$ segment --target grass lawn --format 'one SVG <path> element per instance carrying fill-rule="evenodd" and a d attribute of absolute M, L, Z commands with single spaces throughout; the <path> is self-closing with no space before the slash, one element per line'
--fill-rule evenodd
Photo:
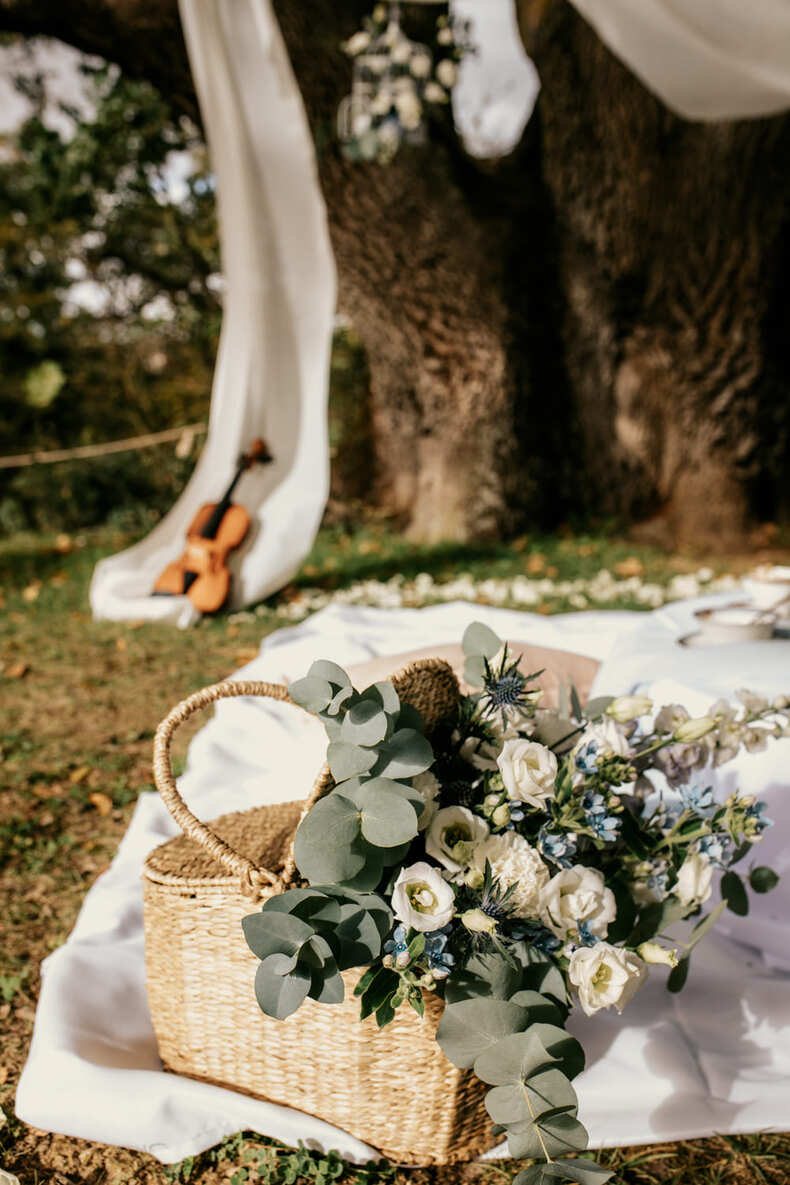
<path fill-rule="evenodd" d="M 0 1051 L 0 1166 L 30 1185 L 84 1181 L 148 1185 L 187 1180 L 204 1185 L 217 1183 L 329 1181 L 437 1183 L 476 1182 L 505 1185 L 511 1178 L 498 1164 L 402 1171 L 386 1165 L 363 1170 L 299 1154 L 256 1136 L 236 1137 L 193 1161 L 170 1170 L 144 1155 L 32 1130 L 14 1119 L 14 1095 L 32 1031 L 41 960 L 67 938 L 86 890 L 111 861 L 140 790 L 151 789 L 150 748 L 155 725 L 173 703 L 198 687 L 224 677 L 255 654 L 262 637 L 332 599 L 383 604 L 419 604 L 461 595 L 545 613 L 600 605 L 635 609 L 704 588 L 765 558 L 788 563 L 787 546 L 754 556 L 692 558 L 665 554 L 602 535 L 563 535 L 488 546 L 416 548 L 376 523 L 358 529 L 325 528 L 296 580 L 275 599 L 244 613 L 218 616 L 185 633 L 165 626 L 92 622 L 87 604 L 87 587 L 94 561 L 130 541 L 107 528 L 78 537 L 17 536 L 0 542 L 0 762 L 2 766 L 2 806 L 0 810 L 0 950 L 0 1019 L 3 1035 Z M 790 1182 L 790 1135 L 725 1137 L 600 1154 L 628 1185 Z"/>

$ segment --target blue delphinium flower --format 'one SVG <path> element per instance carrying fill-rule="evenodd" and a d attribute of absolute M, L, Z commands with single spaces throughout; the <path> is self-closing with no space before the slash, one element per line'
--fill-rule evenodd
<path fill-rule="evenodd" d="M 444 929 L 425 933 L 425 953 L 428 963 L 428 968 L 436 979 L 446 978 L 452 970 L 455 963 L 453 955 L 446 951 L 449 932 L 449 927 Z"/>
<path fill-rule="evenodd" d="M 715 805 L 713 795 L 713 788 L 709 786 L 703 788 L 695 785 L 678 787 L 678 793 L 683 804 L 686 808 L 694 811 L 699 814 L 703 813 L 709 810 Z"/>
<path fill-rule="evenodd" d="M 384 953 L 391 955 L 396 966 L 402 967 L 407 965 L 409 961 L 407 935 L 406 928 L 402 925 L 398 925 L 393 932 L 392 937 L 384 944 L 383 949 Z"/>
<path fill-rule="evenodd" d="M 608 814 L 608 809 L 604 796 L 589 790 L 582 798 L 582 805 L 587 823 L 595 836 L 605 842 L 614 842 L 617 838 L 621 825 L 621 821 L 617 816 Z"/>
<path fill-rule="evenodd" d="M 544 857 L 560 867 L 565 868 L 572 867 L 577 851 L 577 838 L 575 833 L 571 832 L 564 833 L 552 832 L 545 825 L 539 832 L 537 842 L 538 849 Z"/>

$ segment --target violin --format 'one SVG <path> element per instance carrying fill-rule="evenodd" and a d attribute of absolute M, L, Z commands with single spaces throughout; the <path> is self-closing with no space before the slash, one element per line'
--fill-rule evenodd
<path fill-rule="evenodd" d="M 230 587 L 231 574 L 226 562 L 230 552 L 241 545 L 248 532 L 251 521 L 248 511 L 241 505 L 232 502 L 232 495 L 243 473 L 257 463 L 270 463 L 274 459 L 264 441 L 256 438 L 248 452 L 240 458 L 236 472 L 219 502 L 201 506 L 188 529 L 186 547 L 180 559 L 167 565 L 155 583 L 153 595 L 187 595 L 200 612 L 211 613 L 221 608 L 227 599 Z"/>

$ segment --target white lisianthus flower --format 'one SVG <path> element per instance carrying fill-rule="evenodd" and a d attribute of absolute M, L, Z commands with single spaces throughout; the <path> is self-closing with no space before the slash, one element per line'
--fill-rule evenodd
<path fill-rule="evenodd" d="M 489 836 L 475 848 L 473 856 L 474 865 L 480 872 L 484 872 L 486 860 L 489 862 L 493 876 L 498 880 L 503 888 L 516 885 L 510 900 L 519 917 L 537 917 L 541 891 L 550 880 L 550 872 L 535 848 L 514 831 Z"/>
<path fill-rule="evenodd" d="M 490 934 L 494 933 L 497 927 L 496 919 L 488 915 L 481 909 L 478 908 L 467 911 L 460 915 L 460 920 L 467 930 L 473 933 L 485 933 Z"/>
<path fill-rule="evenodd" d="M 438 797 L 441 785 L 435 775 L 427 771 L 412 777 L 412 785 L 422 796 L 424 804 L 422 812 L 419 817 L 418 830 L 422 831 L 426 830 L 437 813 L 438 807 Z"/>
<path fill-rule="evenodd" d="M 716 727 L 716 721 L 709 716 L 703 716 L 685 721 L 676 728 L 674 734 L 675 740 L 681 743 L 692 743 L 707 735 Z"/>
<path fill-rule="evenodd" d="M 637 952 L 642 959 L 649 965 L 665 965 L 673 968 L 678 965 L 678 957 L 676 949 L 669 949 L 664 947 L 658 943 L 648 941 L 639 945 Z"/>
<path fill-rule="evenodd" d="M 553 798 L 558 767 L 557 758 L 549 748 L 536 742 L 520 738 L 506 740 L 497 761 L 509 798 L 525 803 L 537 809 L 542 809 L 548 799 Z"/>
<path fill-rule="evenodd" d="M 673 893 L 683 905 L 690 908 L 703 903 L 711 896 L 712 888 L 712 866 L 707 856 L 703 853 L 692 850 L 688 852 L 684 861 L 678 872 L 677 880 Z"/>
<path fill-rule="evenodd" d="M 764 696 L 748 689 L 740 689 L 735 692 L 736 697 L 750 713 L 758 713 L 766 711 L 769 706 L 769 700 Z"/>
<path fill-rule="evenodd" d="M 454 62 L 447 58 L 438 63 L 435 71 L 437 80 L 445 87 L 449 89 L 453 87 L 457 80 L 457 70 Z"/>
<path fill-rule="evenodd" d="M 617 756 L 628 759 L 631 755 L 631 749 L 625 733 L 615 720 L 609 717 L 598 722 L 587 725 L 572 751 L 577 766 L 587 772 L 591 772 L 601 760 Z"/>
<path fill-rule="evenodd" d="M 419 931 L 427 932 L 443 928 L 451 919 L 455 911 L 455 899 L 453 889 L 443 878 L 437 869 L 426 862 L 420 862 L 401 870 L 394 887 L 391 901 L 393 912 L 399 921 Z"/>
<path fill-rule="evenodd" d="M 457 873 L 472 864 L 472 856 L 476 846 L 488 836 L 489 828 L 485 821 L 467 808 L 460 806 L 450 806 L 437 811 L 426 834 L 425 845 L 427 854 L 438 861 L 450 872 Z"/>
<path fill-rule="evenodd" d="M 570 956 L 568 975 L 570 982 L 576 987 L 582 1009 L 589 1016 L 600 1010 L 614 1006 L 619 1014 L 633 997 L 647 976 L 647 967 L 644 961 L 632 951 L 601 942 L 591 947 L 579 947 Z"/>
<path fill-rule="evenodd" d="M 344 43 L 342 47 L 347 55 L 355 56 L 367 49 L 370 44 L 371 38 L 369 33 L 363 30 L 360 30 Z"/>
<path fill-rule="evenodd" d="M 655 718 L 654 725 L 656 731 L 662 733 L 668 732 L 673 733 L 680 725 L 689 720 L 690 716 L 686 708 L 681 705 L 675 704 L 670 704 L 662 707 Z"/>
<path fill-rule="evenodd" d="M 410 65 L 410 72 L 416 78 L 427 78 L 431 71 L 431 67 L 432 63 L 430 55 L 424 52 L 420 51 L 412 55 Z"/>
<path fill-rule="evenodd" d="M 624 724 L 648 714 L 652 711 L 653 703 L 648 697 L 641 695 L 629 695 L 616 698 L 605 708 L 605 713 L 619 723 Z"/>
<path fill-rule="evenodd" d="M 413 130 L 419 127 L 422 116 L 422 105 L 416 94 L 409 91 L 404 91 L 396 95 L 394 103 L 401 124 L 407 130 Z"/>
<path fill-rule="evenodd" d="M 597 869 L 577 865 L 556 874 L 541 890 L 539 905 L 540 919 L 560 939 L 578 937 L 578 923 L 584 922 L 590 933 L 600 938 L 605 938 L 609 924 L 616 917 L 616 904 L 613 892 L 606 887 L 602 873 Z"/>

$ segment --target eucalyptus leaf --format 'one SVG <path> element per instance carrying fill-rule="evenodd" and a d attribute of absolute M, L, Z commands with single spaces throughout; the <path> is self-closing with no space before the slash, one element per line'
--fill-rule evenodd
<path fill-rule="evenodd" d="M 398 729 L 404 729 L 408 728 L 425 735 L 425 724 L 421 713 L 412 705 L 408 703 L 401 703 L 399 712 L 396 724 Z"/>
<path fill-rule="evenodd" d="M 612 1171 L 588 1159 L 559 1159 L 546 1163 L 536 1164 L 518 1174 L 511 1185 L 556 1185 L 557 1181 L 565 1182 L 570 1181 L 578 1185 L 603 1185 L 615 1176 Z"/>
<path fill-rule="evenodd" d="M 314 935 L 314 929 L 309 924 L 287 913 L 267 912 L 260 911 L 242 918 L 242 927 L 246 941 L 254 954 L 262 961 L 272 954 L 296 955 L 304 944 Z"/>
<path fill-rule="evenodd" d="M 584 714 L 587 719 L 591 719 L 604 713 L 609 705 L 612 703 L 615 697 L 611 696 L 599 696 L 588 700 L 584 707 Z"/>
<path fill-rule="evenodd" d="M 563 1153 L 581 1151 L 586 1149 L 589 1139 L 587 1131 L 576 1118 L 568 1114 L 559 1114 L 548 1119 L 508 1128 L 508 1146 L 510 1155 L 515 1158 L 527 1157 L 536 1158 L 548 1155 L 552 1157 Z"/>
<path fill-rule="evenodd" d="M 324 679 L 307 676 L 290 684 L 288 688 L 289 695 L 292 701 L 312 713 L 319 713 L 325 710 L 332 700 L 335 693 L 331 684 Z"/>
<path fill-rule="evenodd" d="M 352 705 L 346 713 L 341 726 L 341 738 L 348 743 L 370 747 L 380 744 L 387 736 L 389 725 L 387 714 L 379 703 L 371 699 L 361 699 Z"/>
<path fill-rule="evenodd" d="M 398 793 L 372 782 L 365 791 L 361 813 L 361 827 L 364 838 L 376 847 L 390 848 L 413 839 L 418 833 L 418 820 L 416 811 L 410 802 Z"/>
<path fill-rule="evenodd" d="M 519 991 L 510 997 L 510 1002 L 526 1009 L 528 1014 L 529 1024 L 540 1021 L 558 1026 L 563 1025 L 564 1017 L 562 1011 L 555 1002 L 538 992 L 529 989 Z"/>
<path fill-rule="evenodd" d="M 745 886 L 738 873 L 730 870 L 724 874 L 721 880 L 721 893 L 729 909 L 738 916 L 746 916 L 750 910 Z"/>
<path fill-rule="evenodd" d="M 465 966 L 460 967 L 445 981 L 445 999 L 447 1003 L 456 1003 L 462 1000 L 473 1000 L 485 995 L 500 1000 L 510 999 L 524 984 L 524 971 L 497 953 L 493 952 L 474 955 L 468 959 Z M 563 977 L 557 972 L 561 982 Z"/>
<path fill-rule="evenodd" d="M 370 698 L 379 704 L 388 715 L 397 718 L 401 705 L 398 694 L 391 681 L 378 681 L 362 693 L 363 698 Z"/>
<path fill-rule="evenodd" d="M 569 1080 L 559 1069 L 551 1068 L 531 1076 L 527 1081 L 495 1087 L 488 1091 L 485 1100 L 486 1109 L 494 1122 L 506 1125 L 528 1121 L 550 1110 L 575 1110 L 578 1105 L 577 1096 Z"/>
<path fill-rule="evenodd" d="M 341 907 L 341 920 L 334 932 L 337 962 L 341 971 L 351 967 L 367 965 L 377 959 L 381 952 L 383 938 L 390 928 L 392 915 L 388 911 L 386 915 L 380 915 L 383 924 L 377 922 L 376 913 L 365 911 L 353 902 Z"/>
<path fill-rule="evenodd" d="M 447 1059 L 460 1068 L 467 1069 L 475 1065 L 479 1056 L 492 1047 L 501 1043 L 508 1034 L 522 1033 L 528 1021 L 527 1011 L 515 1004 L 485 997 L 465 1000 L 446 1006 L 437 1030 L 436 1039 Z"/>
<path fill-rule="evenodd" d="M 342 706 L 352 700 L 355 695 L 354 689 L 350 685 L 339 689 L 325 709 L 326 714 L 333 717 L 338 715 Z"/>
<path fill-rule="evenodd" d="M 511 1032 L 482 1051 L 475 1060 L 473 1068 L 476 1076 L 489 1085 L 498 1086 L 520 1084 L 523 1080 L 540 1071 L 550 1068 L 555 1059 L 549 1052 L 537 1031 L 540 1026 L 534 1024 L 525 1032 Z"/>
<path fill-rule="evenodd" d="M 309 997 L 323 1004 L 343 1003 L 345 991 L 343 979 L 335 968 L 332 974 L 314 973 L 310 983 Z"/>
<path fill-rule="evenodd" d="M 373 769 L 377 762 L 377 754 L 375 749 L 365 748 L 342 740 L 330 742 L 327 752 L 327 759 L 333 778 L 339 783 L 366 773 Z"/>
<path fill-rule="evenodd" d="M 351 688 L 351 681 L 346 671 L 335 663 L 327 660 L 314 660 L 308 672 L 308 677 L 317 678 L 326 681 L 340 689 Z"/>
<path fill-rule="evenodd" d="M 667 989 L 671 992 L 676 993 L 682 990 L 685 984 L 689 970 L 690 960 L 688 954 L 678 961 L 677 965 L 671 969 L 666 982 Z"/>
<path fill-rule="evenodd" d="M 378 751 L 379 756 L 375 771 L 376 775 L 385 775 L 394 779 L 412 777 L 429 769 L 435 757 L 430 742 L 420 733 L 410 728 L 399 728 L 385 744 L 381 745 Z"/>
<path fill-rule="evenodd" d="M 480 656 L 469 656 L 466 660 L 463 673 L 465 682 L 470 686 L 475 687 L 481 687 L 485 676 L 485 659 Z"/>
<path fill-rule="evenodd" d="M 502 648 L 503 644 L 500 638 L 487 626 L 480 622 L 476 622 L 469 625 L 465 631 L 462 640 L 462 646 L 465 656 L 481 656 L 487 659 L 493 658 Z"/>
<path fill-rule="evenodd" d="M 764 866 L 760 866 L 752 869 L 749 875 L 749 884 L 753 891 L 757 893 L 766 893 L 775 888 L 779 881 L 779 875 L 771 868 Z"/>
<path fill-rule="evenodd" d="M 269 960 L 264 960 L 257 968 L 255 979 L 255 988 L 256 998 L 261 1009 L 266 1015 L 281 1020 L 294 1013 L 307 995 L 311 985 L 311 974 L 298 966 L 288 975 L 278 975 L 267 964 Z"/>
<path fill-rule="evenodd" d="M 312 883 L 327 881 L 337 883 L 352 879 L 361 872 L 365 864 L 365 854 L 353 843 L 360 835 L 360 813 L 355 803 L 334 792 L 317 802 L 298 826 L 294 841 L 294 853 L 296 864 L 302 874 Z"/>
<path fill-rule="evenodd" d="M 727 903 L 724 900 L 715 905 L 712 910 L 700 920 L 694 928 L 688 942 L 684 945 L 689 953 L 705 935 L 709 932 L 726 908 Z"/>

